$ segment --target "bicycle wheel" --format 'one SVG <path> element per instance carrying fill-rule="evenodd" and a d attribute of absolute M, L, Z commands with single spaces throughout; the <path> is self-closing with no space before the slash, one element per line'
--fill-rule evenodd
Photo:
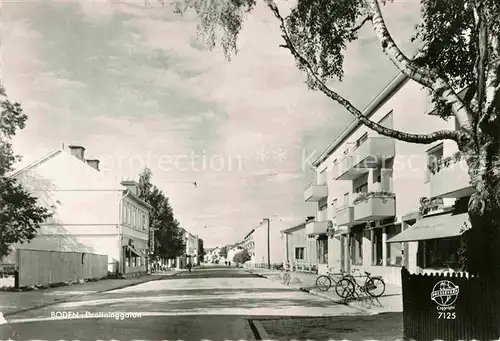
<path fill-rule="evenodd" d="M 321 291 L 327 291 L 331 288 L 332 284 L 332 282 L 330 278 L 328 276 L 324 275 L 320 275 L 316 280 L 315 284 L 317 289 Z"/>
<path fill-rule="evenodd" d="M 335 292 L 336 290 L 337 295 L 343 299 L 347 299 L 353 296 L 355 291 L 355 285 L 350 278 L 341 278 L 337 283 L 335 287 Z"/>
<path fill-rule="evenodd" d="M 365 287 L 368 294 L 373 297 L 380 297 L 384 294 L 385 290 L 385 284 L 382 278 L 371 278 L 367 280 Z"/>

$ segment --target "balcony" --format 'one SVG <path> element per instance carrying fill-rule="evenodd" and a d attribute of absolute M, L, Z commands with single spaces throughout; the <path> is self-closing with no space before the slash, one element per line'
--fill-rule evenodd
<path fill-rule="evenodd" d="M 327 197 L 328 195 L 328 189 L 326 184 L 322 185 L 311 184 L 305 189 L 304 194 L 304 198 L 305 202 L 316 202 L 321 200 Z"/>
<path fill-rule="evenodd" d="M 361 196 L 354 200 L 354 221 L 359 222 L 386 219 L 395 216 L 396 209 L 395 204 L 395 198 L 393 194 L 385 192 L 371 192 L 362 194 Z"/>
<path fill-rule="evenodd" d="M 309 235 L 314 235 L 325 234 L 327 231 L 328 225 L 328 221 L 310 221 L 306 223 L 306 234 Z"/>
<path fill-rule="evenodd" d="M 335 180 L 353 180 L 366 173 L 372 168 L 377 168 L 384 164 L 386 160 L 392 159 L 395 155 L 395 140 L 391 138 L 376 136 L 378 137 L 369 137 L 366 141 L 350 152 L 340 160 L 337 163 L 334 167 L 333 172 Z"/>
<path fill-rule="evenodd" d="M 468 173 L 468 166 L 464 160 L 451 160 L 448 158 L 443 161 L 442 166 L 430 170 L 429 179 L 431 191 L 431 197 L 454 198 L 459 198 L 469 196 L 476 191 L 470 184 L 470 177 Z"/>
<path fill-rule="evenodd" d="M 354 207 L 352 206 L 345 206 L 338 208 L 336 211 L 336 224 L 339 226 L 350 226 L 354 224 Z"/>

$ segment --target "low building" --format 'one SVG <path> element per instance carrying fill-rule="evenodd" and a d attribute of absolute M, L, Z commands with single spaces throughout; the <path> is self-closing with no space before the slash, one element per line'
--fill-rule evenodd
<path fill-rule="evenodd" d="M 84 158 L 85 148 L 81 146 L 70 146 L 57 150 L 24 168 L 12 174 L 28 191 L 38 198 L 40 203 L 54 212 L 54 216 L 42 224 L 36 237 L 29 243 L 13 245 L 14 249 L 30 249 L 84 252 L 108 255 L 109 272 L 129 276 L 135 276 L 145 273 L 148 254 L 149 216 L 152 207 L 139 198 L 137 180 L 125 178 L 121 183 L 116 179 L 99 170 L 99 160 Z"/>
<path fill-rule="evenodd" d="M 289 228 L 290 227 L 280 220 L 264 219 L 259 226 L 255 228 L 254 232 L 252 233 L 253 237 L 255 257 L 255 264 L 258 266 L 262 266 L 266 267 L 276 265 L 281 266 L 285 258 L 285 242 L 283 237 L 281 231 Z"/>

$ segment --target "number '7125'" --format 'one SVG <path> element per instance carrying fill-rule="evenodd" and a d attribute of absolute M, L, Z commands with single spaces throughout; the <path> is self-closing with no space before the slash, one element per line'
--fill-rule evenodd
<path fill-rule="evenodd" d="M 443 319 L 452 320 L 456 319 L 456 312 L 439 312 L 438 315 L 438 319 Z"/>

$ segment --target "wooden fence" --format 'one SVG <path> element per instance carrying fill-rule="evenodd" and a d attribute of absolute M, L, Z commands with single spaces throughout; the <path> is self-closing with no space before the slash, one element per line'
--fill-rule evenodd
<path fill-rule="evenodd" d="M 406 340 L 431 341 L 438 340 L 498 340 L 500 336 L 500 293 L 499 286 L 477 277 L 468 277 L 461 273 L 410 274 L 404 267 L 401 271 L 402 279 L 403 307 L 404 336 Z"/>
<path fill-rule="evenodd" d="M 17 264 L 16 287 L 23 287 L 35 285 L 43 285 L 73 281 L 84 279 L 101 279 L 107 277 L 108 273 L 108 256 L 88 253 L 33 250 L 22 250 L 16 250 Z"/>

